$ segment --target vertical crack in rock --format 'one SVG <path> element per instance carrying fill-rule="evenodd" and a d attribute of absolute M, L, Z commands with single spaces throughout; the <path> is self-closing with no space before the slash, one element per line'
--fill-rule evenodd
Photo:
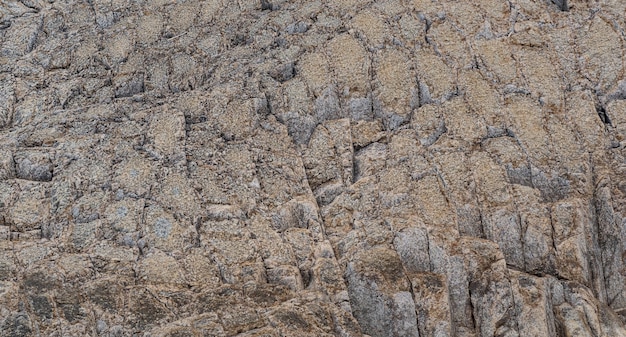
<path fill-rule="evenodd" d="M 569 11 L 568 0 L 552 0 L 553 3 L 557 5 L 558 8 L 562 11 Z"/>

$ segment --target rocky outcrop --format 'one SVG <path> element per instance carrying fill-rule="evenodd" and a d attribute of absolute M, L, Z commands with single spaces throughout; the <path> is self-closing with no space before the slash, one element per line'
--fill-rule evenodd
<path fill-rule="evenodd" d="M 0 337 L 9 336 L 509 336 L 626 336 L 626 155 L 625 2 L 617 0 L 589 1 L 472 1 L 390 0 L 380 1 L 72 0 L 0 0 Z"/>

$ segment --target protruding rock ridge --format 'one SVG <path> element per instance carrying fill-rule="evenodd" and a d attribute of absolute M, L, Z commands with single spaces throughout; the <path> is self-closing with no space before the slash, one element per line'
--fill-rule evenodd
<path fill-rule="evenodd" d="M 369 336 L 474 337 L 579 336 L 602 337 L 626 336 L 626 81 L 625 77 L 626 5 L 623 1 L 538 1 L 324 0 L 312 1 L 140 0 L 136 1 L 0 0 L 0 337 L 57 336 Z"/>

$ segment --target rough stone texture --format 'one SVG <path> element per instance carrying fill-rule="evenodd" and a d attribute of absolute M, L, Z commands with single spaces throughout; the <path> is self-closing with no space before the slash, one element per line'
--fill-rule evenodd
<path fill-rule="evenodd" d="M 417 0 L 239 0 L 0 0 L 0 337 L 57 336 L 371 336 L 471 337 L 504 336 L 626 336 L 626 1 L 509 0 L 447 1 Z"/>

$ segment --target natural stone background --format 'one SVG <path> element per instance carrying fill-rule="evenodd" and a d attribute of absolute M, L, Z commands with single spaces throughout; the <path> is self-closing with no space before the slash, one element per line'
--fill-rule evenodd
<path fill-rule="evenodd" d="M 0 0 L 0 336 L 500 336 L 626 336 L 626 83 L 625 79 L 626 2 L 619 0 L 335 1 L 239 0 Z"/>

